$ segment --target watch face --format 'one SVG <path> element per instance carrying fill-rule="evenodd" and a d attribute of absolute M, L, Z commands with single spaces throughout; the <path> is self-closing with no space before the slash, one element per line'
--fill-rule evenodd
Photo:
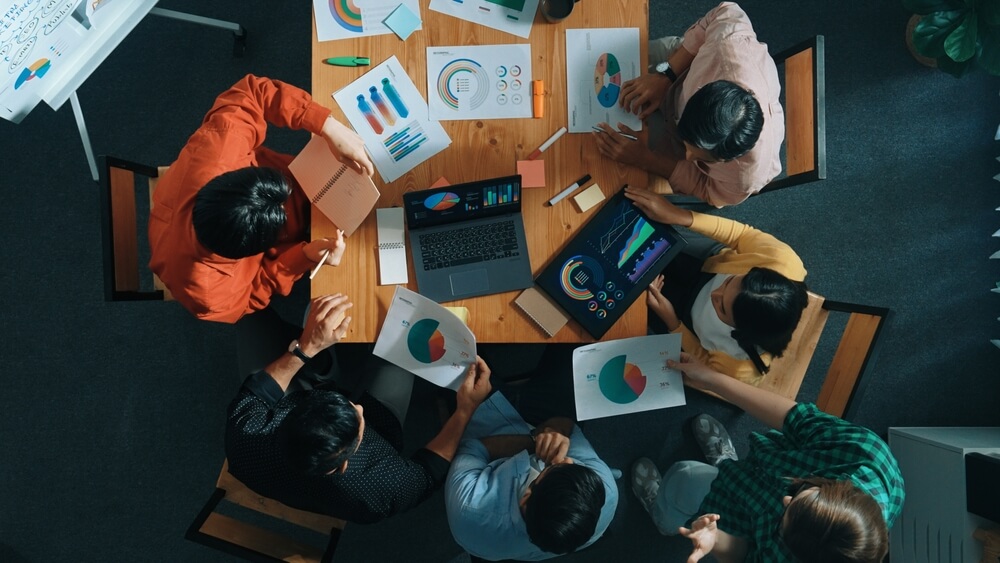
<path fill-rule="evenodd" d="M 670 68 L 669 63 L 665 62 L 660 62 L 662 63 L 658 63 L 655 67 L 656 72 L 660 73 L 664 73 Z"/>

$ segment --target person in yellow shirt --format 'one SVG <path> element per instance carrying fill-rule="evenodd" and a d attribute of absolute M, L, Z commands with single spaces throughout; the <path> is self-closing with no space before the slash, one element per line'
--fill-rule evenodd
<path fill-rule="evenodd" d="M 660 195 L 647 190 L 628 187 L 624 193 L 651 220 L 687 228 L 698 236 L 707 237 L 714 245 L 702 249 L 702 253 L 681 253 L 647 289 L 647 304 L 670 332 L 682 334 L 682 349 L 717 371 L 756 386 L 769 369 L 771 360 L 784 352 L 807 304 L 806 271 L 799 256 L 786 244 L 771 235 L 738 222 L 677 207 Z"/>

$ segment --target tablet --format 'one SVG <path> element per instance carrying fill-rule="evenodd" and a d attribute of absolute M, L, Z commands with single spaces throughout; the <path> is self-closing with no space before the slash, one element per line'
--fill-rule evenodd
<path fill-rule="evenodd" d="M 677 254 L 686 243 L 673 227 L 648 220 L 625 196 L 622 189 L 610 199 L 580 230 L 536 278 L 536 283 L 591 335 L 597 339 L 601 338 Z"/>

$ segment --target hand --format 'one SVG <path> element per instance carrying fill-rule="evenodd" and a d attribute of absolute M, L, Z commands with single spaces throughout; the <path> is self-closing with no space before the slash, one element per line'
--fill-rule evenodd
<path fill-rule="evenodd" d="M 490 375 L 491 371 L 483 359 L 477 355 L 475 364 L 469 366 L 466 376 L 457 392 L 456 402 L 458 411 L 463 411 L 470 415 L 484 401 L 491 391 Z"/>
<path fill-rule="evenodd" d="M 548 427 L 544 427 L 535 435 L 535 455 L 548 465 L 563 463 L 568 459 L 566 456 L 568 452 L 570 441 L 568 437 L 554 429 Z"/>
<path fill-rule="evenodd" d="M 661 292 L 664 282 L 664 276 L 661 274 L 656 277 L 647 288 L 647 306 L 662 319 L 671 332 L 677 329 L 681 324 L 674 308 L 672 304 Z"/>
<path fill-rule="evenodd" d="M 606 123 L 601 122 L 597 126 L 603 131 L 590 133 L 595 139 L 598 149 L 604 156 L 627 165 L 643 168 L 650 168 L 646 163 L 648 158 L 654 158 L 653 154 L 642 141 L 634 141 L 618 133 L 637 136 L 638 132 L 621 123 L 618 124 L 618 132 Z"/>
<path fill-rule="evenodd" d="M 659 73 L 650 73 L 625 82 L 622 89 L 619 104 L 625 110 L 636 115 L 643 120 L 658 109 L 670 86 L 671 82 L 669 78 Z"/>
<path fill-rule="evenodd" d="M 721 377 L 728 377 L 703 364 L 690 355 L 682 352 L 680 356 L 680 363 L 668 359 L 667 366 L 672 369 L 681 370 L 685 384 L 700 390 L 708 390 L 716 378 Z"/>
<path fill-rule="evenodd" d="M 721 517 L 717 514 L 706 514 L 693 521 L 691 529 L 683 527 L 679 527 L 679 533 L 692 541 L 693 545 L 693 550 L 686 563 L 695 563 L 699 561 L 713 550 L 715 546 L 718 534 L 717 522 Z"/>
<path fill-rule="evenodd" d="M 306 244 L 303 250 L 307 258 L 314 262 L 319 263 L 326 251 L 329 251 L 324 263 L 333 266 L 338 266 L 346 249 L 346 242 L 342 230 L 338 229 L 333 237 L 318 239 Z"/>
<path fill-rule="evenodd" d="M 693 213 L 689 210 L 680 208 L 670 202 L 664 197 L 649 190 L 627 186 L 625 190 L 625 197 L 632 201 L 649 219 L 662 223 L 681 226 L 690 227 L 693 222 Z"/>
<path fill-rule="evenodd" d="M 346 311 L 354 305 L 343 294 L 335 294 L 315 298 L 311 301 L 310 310 L 301 336 L 299 340 L 301 349 L 306 355 L 312 356 L 343 339 L 347 332 L 351 321 L 351 317 L 346 316 Z"/>
<path fill-rule="evenodd" d="M 364 142 L 360 136 L 331 116 L 327 118 L 323 125 L 321 132 L 331 151 L 339 161 L 352 167 L 359 172 L 371 176 L 374 172 L 374 167 L 364 148 Z"/>

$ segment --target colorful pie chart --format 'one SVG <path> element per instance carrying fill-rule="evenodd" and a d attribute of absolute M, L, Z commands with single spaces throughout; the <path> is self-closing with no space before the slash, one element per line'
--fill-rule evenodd
<path fill-rule="evenodd" d="M 618 99 L 621 89 L 622 80 L 621 73 L 621 69 L 619 63 L 614 55 L 610 53 L 603 53 L 597 60 L 595 67 L 594 83 L 596 96 L 599 103 L 606 108 L 610 108 L 614 106 Z"/>
<path fill-rule="evenodd" d="M 442 358 L 445 352 L 444 337 L 438 329 L 439 321 L 432 319 L 422 319 L 411 326 L 407 336 L 407 343 L 410 354 L 419 362 L 429 364 Z"/>
<path fill-rule="evenodd" d="M 627 404 L 637 400 L 644 390 L 646 385 L 646 378 L 636 365 L 626 362 L 626 355 L 620 355 L 609 360 L 602 368 L 599 377 L 599 386 L 602 393 L 609 401 L 619 404 Z"/>
<path fill-rule="evenodd" d="M 449 192 L 444 192 L 431 195 L 425 199 L 423 204 L 427 209 L 435 211 L 443 211 L 452 207 L 461 201 L 460 197 L 456 194 Z"/>

